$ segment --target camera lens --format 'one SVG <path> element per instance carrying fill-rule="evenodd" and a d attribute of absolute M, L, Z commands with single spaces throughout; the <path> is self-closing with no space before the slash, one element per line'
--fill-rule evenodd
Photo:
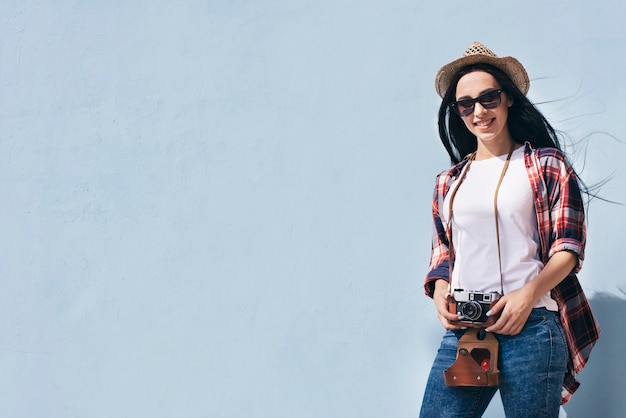
<path fill-rule="evenodd" d="M 476 320 L 482 315 L 482 309 L 479 303 L 472 301 L 464 303 L 461 307 L 460 312 L 466 318 L 470 320 Z"/>

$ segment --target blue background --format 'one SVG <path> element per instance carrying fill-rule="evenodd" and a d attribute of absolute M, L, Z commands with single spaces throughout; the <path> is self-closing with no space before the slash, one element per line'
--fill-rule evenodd
<path fill-rule="evenodd" d="M 472 2 L 247 0 L 167 1 L 0 1 L 0 305 L 0 410 L 8 417 L 416 417 L 430 364 L 442 333 L 431 301 L 422 294 L 430 247 L 430 203 L 435 175 L 450 164 L 437 138 L 434 75 L 441 65 L 460 56 L 472 41 L 482 41 L 498 55 L 513 55 L 523 62 L 531 77 L 530 97 L 557 128 L 567 133 L 570 156 L 588 184 L 611 178 L 601 191 L 604 197 L 626 203 L 624 103 L 626 68 L 625 4 L 620 0 L 584 1 Z M 581 279 L 605 332 L 582 376 L 583 386 L 561 413 L 570 417 L 621 417 L 625 393 L 623 355 L 626 288 L 623 272 L 624 207 L 595 200 L 590 206 L 588 251 Z M 496 399 L 486 416 L 503 415 Z"/>

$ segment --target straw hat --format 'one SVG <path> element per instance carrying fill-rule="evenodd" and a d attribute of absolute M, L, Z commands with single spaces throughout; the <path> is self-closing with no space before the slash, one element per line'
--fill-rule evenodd
<path fill-rule="evenodd" d="M 528 91 L 529 87 L 529 80 L 527 72 L 519 61 L 512 57 L 498 57 L 488 48 L 478 42 L 474 42 L 464 53 L 462 57 L 451 62 L 443 66 L 438 72 L 436 76 L 435 83 L 436 90 L 439 96 L 443 98 L 447 90 L 454 75 L 462 68 L 469 65 L 480 63 L 488 64 L 498 68 L 508 75 L 521 92 L 525 95 Z"/>

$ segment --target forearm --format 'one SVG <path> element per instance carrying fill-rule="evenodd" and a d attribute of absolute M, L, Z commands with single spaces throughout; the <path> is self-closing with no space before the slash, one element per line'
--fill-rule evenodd
<path fill-rule="evenodd" d="M 571 273 L 578 263 L 578 259 L 577 255 L 569 251 L 559 251 L 552 256 L 538 275 L 525 286 L 532 292 L 534 300 L 533 302 L 537 302 L 540 298 L 554 288 Z"/>

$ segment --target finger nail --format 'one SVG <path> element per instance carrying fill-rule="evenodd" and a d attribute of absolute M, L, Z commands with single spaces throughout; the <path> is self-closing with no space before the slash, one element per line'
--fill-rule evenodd
<path fill-rule="evenodd" d="M 486 316 L 491 316 L 493 313 L 492 309 L 491 311 L 490 309 L 486 314 Z"/>

